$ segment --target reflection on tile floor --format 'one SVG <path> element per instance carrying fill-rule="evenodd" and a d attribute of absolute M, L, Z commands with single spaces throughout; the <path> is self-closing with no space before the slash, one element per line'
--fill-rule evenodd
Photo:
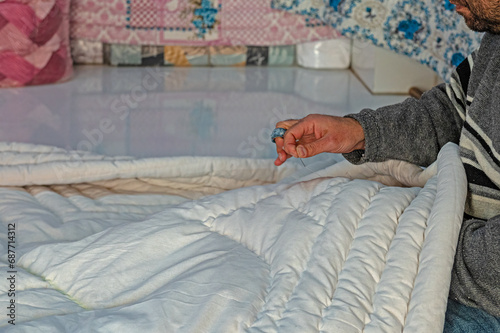
<path fill-rule="evenodd" d="M 87 150 L 108 155 L 131 155 L 139 157 L 191 155 L 251 157 L 263 158 L 274 157 L 274 147 L 269 141 L 269 135 L 276 122 L 283 119 L 302 117 L 311 113 L 321 113 L 339 115 L 356 112 L 366 107 L 373 108 L 402 101 L 406 96 L 372 96 L 348 70 L 311 70 L 293 67 L 287 68 L 260 68 L 256 67 L 234 68 L 159 68 L 78 66 L 73 80 L 64 84 L 0 90 L 0 141 L 13 141 L 53 145 L 65 148 Z"/>

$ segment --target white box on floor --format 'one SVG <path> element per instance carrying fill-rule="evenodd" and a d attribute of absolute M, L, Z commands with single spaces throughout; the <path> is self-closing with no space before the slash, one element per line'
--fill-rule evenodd
<path fill-rule="evenodd" d="M 296 47 L 297 64 L 302 67 L 318 69 L 345 69 L 349 68 L 351 59 L 351 39 L 343 37 L 341 37 L 334 39 L 314 42 L 300 43 Z"/>
<path fill-rule="evenodd" d="M 415 87 L 423 91 L 428 90 L 440 82 L 440 77 L 433 71 L 429 68 L 410 58 L 375 46 L 368 42 L 353 40 L 351 69 L 367 87 L 373 94 L 408 94 L 410 88 Z"/>

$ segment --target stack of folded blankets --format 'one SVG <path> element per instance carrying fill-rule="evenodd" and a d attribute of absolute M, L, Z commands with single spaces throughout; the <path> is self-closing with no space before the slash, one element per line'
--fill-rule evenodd
<path fill-rule="evenodd" d="M 339 33 L 331 27 L 311 18 L 272 9 L 270 2 L 255 0 L 149 0 L 118 0 L 102 2 L 87 0 L 77 0 L 72 4 L 71 23 L 72 53 L 75 62 L 117 65 L 216 66 L 236 66 L 255 65 L 260 66 L 293 65 L 295 61 L 295 45 L 304 42 L 340 38 Z"/>
<path fill-rule="evenodd" d="M 74 40 L 72 44 L 72 53 L 76 63 L 91 64 L 105 64 L 119 66 L 244 66 L 248 65 L 263 66 L 286 66 L 295 64 L 295 45 L 263 46 L 152 46 L 117 44 L 111 44 L 81 40 Z"/>

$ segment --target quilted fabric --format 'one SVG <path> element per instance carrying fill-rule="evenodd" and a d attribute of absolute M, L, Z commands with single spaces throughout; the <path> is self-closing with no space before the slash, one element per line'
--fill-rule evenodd
<path fill-rule="evenodd" d="M 146 66 L 243 66 L 292 66 L 295 61 L 295 45 L 271 46 L 239 46 L 235 47 L 229 46 L 210 47 L 200 46 L 195 47 L 185 46 L 158 46 L 111 44 L 81 40 L 71 40 L 72 53 L 75 63 L 84 64 L 100 64 Z"/>
<path fill-rule="evenodd" d="M 336 28 L 342 35 L 351 36 L 409 57 L 418 61 L 437 72 L 443 79 L 448 80 L 453 69 L 473 51 L 479 46 L 483 34 L 473 32 L 466 26 L 463 19 L 455 11 L 455 6 L 448 0 L 315 0 L 272 0 L 272 8 L 303 15 L 309 18 L 323 22 Z"/>
<path fill-rule="evenodd" d="M 75 0 L 72 5 L 71 22 L 71 38 L 115 44 L 142 45 L 211 46 L 236 46 L 240 45 L 261 46 L 295 44 L 300 42 L 335 38 L 340 35 L 333 28 L 313 20 L 308 21 L 303 16 L 271 10 L 269 1 L 251 0 L 113 0 L 109 1 Z"/>
<path fill-rule="evenodd" d="M 72 75 L 72 63 L 69 45 L 69 0 L 54 0 L 48 1 L 34 0 L 28 1 L 6 0 L 0 2 L 0 87 L 12 87 L 52 83 L 66 80 Z"/>
<path fill-rule="evenodd" d="M 197 167 L 186 168 L 185 160 L 153 159 L 144 160 L 99 158 L 91 155 L 79 159 L 58 149 L 2 145 L 0 174 L 9 176 L 11 188 L 0 189 L 1 223 L 15 223 L 18 235 L 19 317 L 15 327 L 4 327 L 3 331 L 82 332 L 399 332 L 442 332 L 450 275 L 466 191 L 466 181 L 456 145 L 446 145 L 434 165 L 425 170 L 402 161 L 352 166 L 345 160 L 310 174 L 270 173 L 272 162 L 228 159 L 200 159 Z M 111 182 L 133 181 L 126 176 L 151 184 L 188 185 L 233 188 L 243 180 L 259 180 L 261 185 L 236 189 L 194 200 L 149 193 L 130 193 L 101 194 L 113 190 Z M 14 165 L 10 157 L 16 151 L 21 158 Z M 1 297 L 0 304 L 5 307 L 6 297 Z"/>

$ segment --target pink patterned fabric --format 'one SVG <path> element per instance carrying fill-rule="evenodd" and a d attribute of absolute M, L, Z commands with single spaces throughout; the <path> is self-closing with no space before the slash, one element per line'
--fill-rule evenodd
<path fill-rule="evenodd" d="M 71 38 L 117 44 L 142 45 L 186 45 L 199 46 L 226 45 L 230 46 L 245 45 L 263 46 L 295 44 L 302 42 L 336 38 L 340 36 L 334 29 L 300 15 L 296 15 L 271 9 L 269 0 L 111 0 L 107 1 L 87 0 L 73 0 L 71 18 Z"/>
<path fill-rule="evenodd" d="M 0 87 L 12 87 L 53 83 L 68 79 L 72 73 L 72 64 L 69 46 L 69 0 L 5 0 L 0 2 Z"/>

